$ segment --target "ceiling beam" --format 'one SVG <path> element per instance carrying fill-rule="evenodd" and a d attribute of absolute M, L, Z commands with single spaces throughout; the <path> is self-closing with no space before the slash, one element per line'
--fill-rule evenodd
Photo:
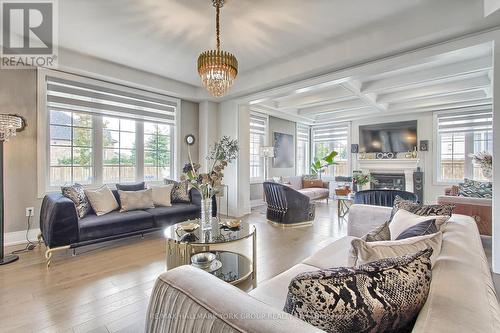
<path fill-rule="evenodd" d="M 327 113 L 331 113 L 339 111 L 350 110 L 355 110 L 368 107 L 367 103 L 357 98 L 349 100 L 340 102 L 328 103 L 328 104 L 316 107 L 309 107 L 297 110 L 299 115 L 306 115 Z"/>
<path fill-rule="evenodd" d="M 409 86 L 425 82 L 429 84 L 434 84 L 431 82 L 442 79 L 453 79 L 453 78 L 461 75 L 489 71 L 492 67 L 492 61 L 491 57 L 484 57 L 476 59 L 470 60 L 451 64 L 408 73 L 384 79 L 369 81 L 363 83 L 361 89 L 362 93 L 379 93 L 385 91 L 398 91 L 406 89 Z"/>
<path fill-rule="evenodd" d="M 451 103 L 471 101 L 484 99 L 488 97 L 484 90 L 478 90 L 474 91 L 462 93 L 458 93 L 451 95 L 436 97 L 432 97 L 408 102 L 404 102 L 389 104 L 389 110 L 394 109 L 405 109 L 416 108 L 447 104 Z"/>
<path fill-rule="evenodd" d="M 276 99 L 278 108 L 300 108 L 313 106 L 318 105 L 321 103 L 325 104 L 329 101 L 339 101 L 346 100 L 354 98 L 351 92 L 347 90 L 343 87 L 338 84 L 334 89 L 330 89 L 321 91 L 315 91 L 306 95 L 292 95 L 282 98 Z"/>
<path fill-rule="evenodd" d="M 386 111 L 387 105 L 382 103 L 378 103 L 376 94 L 366 93 L 361 91 L 362 83 L 357 80 L 350 80 L 340 84 L 345 88 L 350 91 L 361 100 L 375 109 L 381 112 Z"/>
<path fill-rule="evenodd" d="M 382 103 L 391 103 L 403 101 L 408 101 L 427 97 L 450 94 L 460 92 L 472 91 L 473 90 L 482 89 L 491 85 L 491 81 L 487 75 L 483 75 L 479 76 L 475 76 L 459 80 L 435 84 L 427 86 L 410 88 L 410 89 L 401 91 L 383 94 L 377 97 L 377 102 Z"/>

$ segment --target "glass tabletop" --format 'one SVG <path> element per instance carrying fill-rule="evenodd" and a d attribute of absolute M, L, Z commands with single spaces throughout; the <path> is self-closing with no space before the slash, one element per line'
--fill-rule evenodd
<path fill-rule="evenodd" d="M 190 220 L 176 224 L 166 228 L 164 231 L 164 235 L 167 239 L 171 239 L 177 242 L 181 243 L 198 244 L 202 245 L 209 244 L 214 244 L 227 243 L 243 239 L 251 236 L 255 231 L 255 226 L 242 222 L 238 228 L 229 228 L 221 224 L 226 220 L 214 218 L 211 229 L 207 230 L 201 230 L 201 225 L 195 230 L 191 232 L 186 232 L 179 227 L 184 224 L 195 223 L 200 224 L 200 220 Z"/>
<path fill-rule="evenodd" d="M 332 197 L 336 200 L 351 201 L 355 200 L 354 199 L 354 195 L 340 196 L 342 195 L 334 195 L 334 197 Z"/>
<path fill-rule="evenodd" d="M 237 283 L 247 278 L 252 272 L 252 264 L 250 260 L 246 257 L 242 255 L 233 252 L 225 251 L 212 251 L 212 253 L 216 254 L 216 260 L 218 260 L 222 263 L 222 267 L 210 273 L 222 280 L 228 283 Z"/>

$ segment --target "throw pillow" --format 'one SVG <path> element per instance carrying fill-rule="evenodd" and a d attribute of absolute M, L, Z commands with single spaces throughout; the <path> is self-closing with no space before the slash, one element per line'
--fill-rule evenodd
<path fill-rule="evenodd" d="M 431 217 L 427 216 L 422 216 L 411 213 L 403 209 L 399 209 L 395 214 L 392 220 L 389 225 L 391 240 L 394 240 L 398 238 L 400 234 L 409 228 L 418 224 L 422 222 L 430 220 L 434 220 L 437 228 L 440 229 L 445 222 L 449 220 L 450 216 L 435 216 Z"/>
<path fill-rule="evenodd" d="M 153 201 L 155 207 L 158 206 L 172 206 L 171 201 L 171 195 L 174 184 L 168 184 L 170 185 L 152 186 L 151 186 Z"/>
<path fill-rule="evenodd" d="M 111 190 L 105 185 L 95 190 L 90 190 L 86 189 L 84 192 L 97 216 L 100 216 L 106 214 L 119 208 L 119 205 Z"/>
<path fill-rule="evenodd" d="M 141 182 L 137 183 L 133 183 L 121 184 L 116 184 L 116 188 L 117 190 L 126 191 L 138 191 L 145 190 L 145 182 Z"/>
<path fill-rule="evenodd" d="M 432 265 L 441 251 L 442 239 L 442 231 L 434 234 L 409 238 L 401 240 L 373 242 L 366 242 L 361 239 L 353 239 L 351 242 L 351 258 L 355 265 L 362 265 L 374 261 L 387 258 L 400 256 L 420 251 L 430 247 L 433 249 L 433 254 L 431 258 Z"/>
<path fill-rule="evenodd" d="M 426 249 L 419 252 L 398 257 L 379 260 L 362 266 L 349 268 L 341 267 L 299 274 L 290 283 L 284 311 L 327 332 L 343 333 L 358 332 L 364 333 L 379 332 L 404 332 L 409 331 L 414 323 L 419 312 L 425 303 L 429 292 L 432 274 L 430 258 L 433 249 Z"/>
<path fill-rule="evenodd" d="M 146 190 L 136 191 L 118 191 L 120 199 L 121 204 L 121 208 L 120 212 L 124 212 L 128 211 L 144 209 L 154 208 L 153 199 L 153 193 L 151 188 Z"/>
<path fill-rule="evenodd" d="M 382 241 L 392 240 L 391 239 L 390 230 L 389 226 L 389 222 L 386 222 L 381 225 L 375 228 L 360 239 L 362 239 L 367 242 Z"/>
<path fill-rule="evenodd" d="M 453 204 L 446 204 L 426 205 L 414 202 L 409 200 L 405 200 L 398 196 L 397 195 L 394 201 L 393 208 L 391 215 L 391 220 L 396 212 L 400 209 L 403 209 L 414 214 L 422 216 L 433 216 L 444 215 L 451 216 L 453 210 L 456 206 Z"/>
<path fill-rule="evenodd" d="M 426 235 L 433 234 L 438 232 L 438 230 L 435 223 L 435 219 L 431 219 L 417 224 L 407 229 L 400 234 L 396 239 L 397 240 Z"/>
<path fill-rule="evenodd" d="M 488 198 L 492 198 L 492 182 L 481 182 L 469 179 L 464 179 L 464 183 L 460 183 L 458 193 L 459 196 L 467 197 Z"/>
<path fill-rule="evenodd" d="M 73 201 L 75 205 L 77 212 L 78 217 L 81 218 L 85 217 L 91 209 L 90 204 L 85 194 L 84 189 L 82 185 L 76 183 L 71 186 L 65 186 L 61 187 L 61 191 L 63 195 Z"/>
<path fill-rule="evenodd" d="M 164 182 L 167 185 L 172 184 L 174 185 L 172 190 L 171 197 L 171 202 L 174 203 L 189 203 L 191 202 L 189 192 L 189 184 L 187 181 L 183 182 L 178 182 L 173 180 L 165 179 Z"/>
<path fill-rule="evenodd" d="M 303 179 L 302 183 L 302 187 L 305 188 L 323 188 L 323 181 L 320 179 Z"/>

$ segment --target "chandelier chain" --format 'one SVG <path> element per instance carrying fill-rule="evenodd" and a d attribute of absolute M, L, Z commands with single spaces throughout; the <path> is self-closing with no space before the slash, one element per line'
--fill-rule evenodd
<path fill-rule="evenodd" d="M 220 6 L 216 6 L 216 45 L 218 52 L 220 49 Z"/>

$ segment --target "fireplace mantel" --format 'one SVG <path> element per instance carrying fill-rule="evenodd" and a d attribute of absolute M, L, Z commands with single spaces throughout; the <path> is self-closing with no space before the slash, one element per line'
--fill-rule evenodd
<path fill-rule="evenodd" d="M 409 169 L 416 170 L 419 163 L 419 159 L 358 159 L 358 166 L 360 169 L 379 170 L 402 170 Z"/>

